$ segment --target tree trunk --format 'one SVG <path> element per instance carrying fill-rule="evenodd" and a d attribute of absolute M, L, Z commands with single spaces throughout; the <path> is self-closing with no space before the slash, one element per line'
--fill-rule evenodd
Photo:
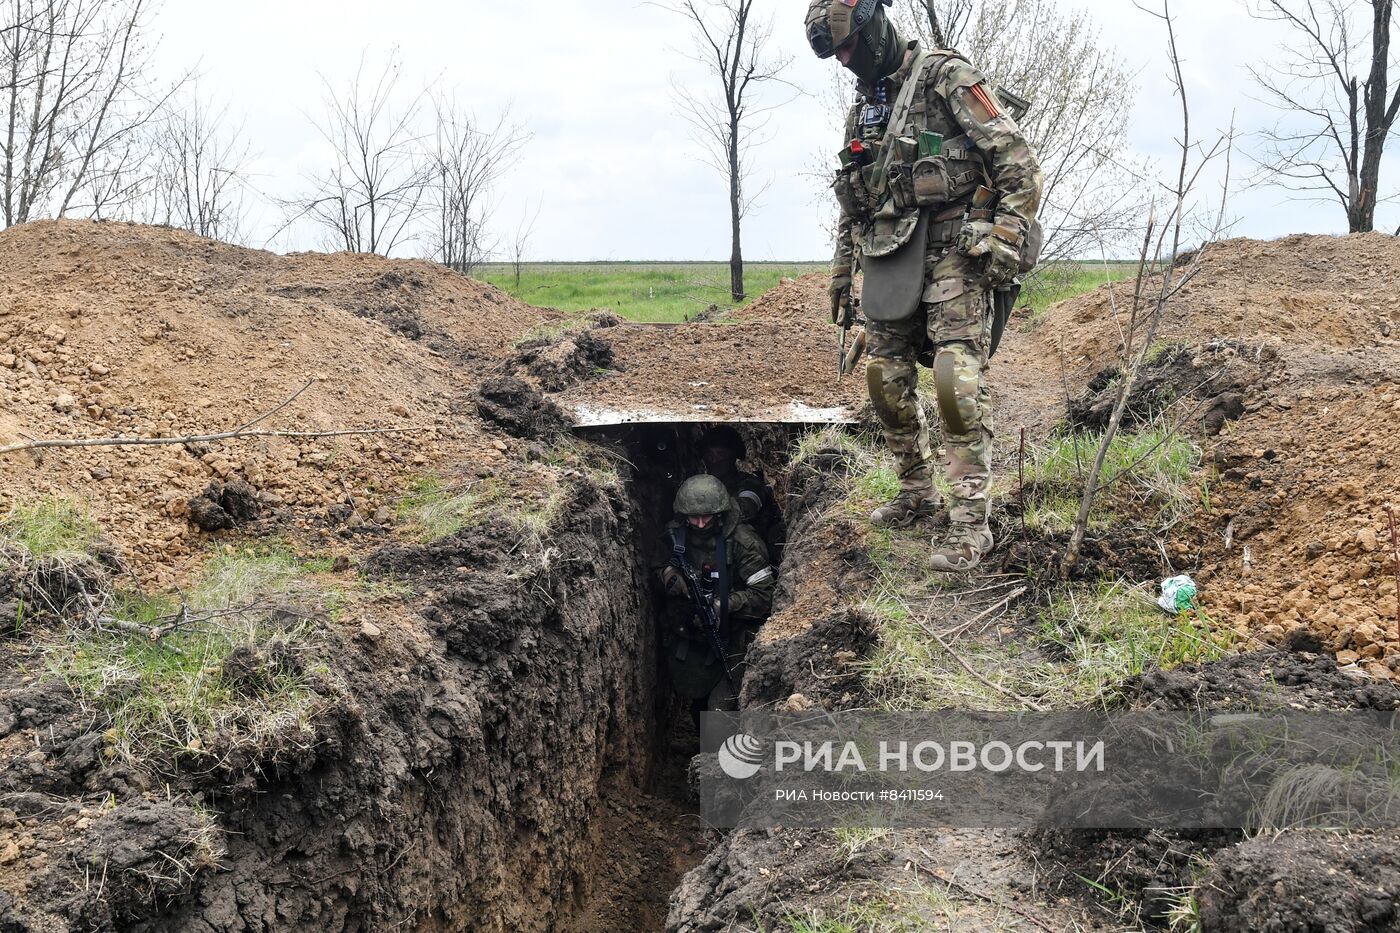
<path fill-rule="evenodd" d="M 1377 0 L 1373 3 L 1372 64 L 1366 83 L 1363 102 L 1365 135 L 1362 157 L 1359 166 L 1359 197 L 1349 206 L 1348 215 L 1350 232 L 1371 232 L 1374 228 L 1374 214 L 1379 183 L 1379 175 L 1385 144 L 1395 117 L 1392 101 L 1388 101 L 1389 84 L 1388 71 L 1393 0 Z"/>
<path fill-rule="evenodd" d="M 742 183 L 739 150 L 739 128 L 737 118 L 731 118 L 729 145 L 729 171 L 732 247 L 730 260 L 731 294 L 733 302 L 737 303 L 745 299 L 744 270 L 741 241 L 742 195 L 741 185 Z"/>

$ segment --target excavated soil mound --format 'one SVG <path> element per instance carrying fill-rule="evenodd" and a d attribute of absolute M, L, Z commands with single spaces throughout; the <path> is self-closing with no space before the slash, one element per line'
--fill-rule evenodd
<path fill-rule="evenodd" d="M 823 273 L 811 273 L 795 279 L 784 279 L 776 286 L 733 314 L 734 318 L 741 321 L 791 321 L 809 324 L 822 323 L 822 313 L 829 307 L 828 290 L 829 276 Z"/>
<path fill-rule="evenodd" d="M 1342 237 L 1294 236 L 1271 242 L 1231 240 L 1209 248 L 1196 277 L 1172 304 L 1163 323 L 1161 361 L 1185 361 L 1179 377 L 1150 373 L 1142 391 L 1184 399 L 1185 429 L 1197 436 L 1219 434 L 1204 444 L 1208 466 L 1200 478 L 1201 510 L 1173 534 L 1175 571 L 1195 574 L 1210 618 L 1277 645 L 1306 629 L 1327 649 L 1375 676 L 1386 676 L 1397 663 L 1396 584 L 1385 506 L 1400 506 L 1400 317 L 1393 300 L 1400 283 L 1400 240 L 1376 233 Z M 1053 360 L 1062 345 L 1075 379 L 1112 364 L 1119 338 L 1106 287 L 1053 308 L 1033 338 Z M 1103 408 L 1103 391 L 1079 403 L 1078 420 L 1092 425 Z M 1115 290 L 1120 316 L 1132 286 Z"/>
<path fill-rule="evenodd" d="M 266 512 L 293 510 L 307 526 L 325 520 L 330 507 L 353 502 L 356 517 L 371 518 L 385 503 L 369 490 L 392 490 L 398 478 L 449 460 L 501 460 L 453 391 L 511 352 L 511 341 L 545 316 L 492 288 L 426 263 L 352 254 L 280 256 L 209 241 L 182 231 L 125 224 L 62 221 L 26 224 L 0 233 L 0 445 L 28 439 L 211 434 L 243 426 L 313 384 L 259 428 L 306 431 L 425 426 L 414 432 L 324 439 L 257 439 L 211 445 L 68 449 L 4 456 L 0 476 L 0 515 L 18 502 L 48 495 L 85 497 L 96 520 L 113 534 L 138 575 L 149 582 L 166 583 L 173 567 L 199 553 L 205 532 L 190 521 L 190 505 L 214 481 L 247 483 Z M 207 512 L 199 526 L 225 527 L 224 516 Z"/>
<path fill-rule="evenodd" d="M 1196 278 L 1182 290 L 1157 337 L 1164 342 L 1198 343 L 1217 337 L 1298 347 L 1315 346 L 1338 347 L 1366 346 L 1390 337 L 1400 330 L 1400 316 L 1392 302 L 1400 281 L 1400 239 L 1376 233 L 1336 237 L 1298 235 L 1272 241 L 1233 239 L 1208 248 Z M 1057 305 L 1046 315 L 1044 332 L 1062 346 L 1071 363 L 1092 363 L 1116 352 L 1122 333 L 1113 322 L 1119 318 L 1125 328 L 1134 286 L 1129 281 L 1105 288 Z"/>
<path fill-rule="evenodd" d="M 837 379 L 836 329 L 808 315 L 800 319 L 752 317 L 740 324 L 693 324 L 674 326 L 621 325 L 606 330 L 616 370 L 560 396 L 563 404 L 576 409 L 671 412 L 676 420 L 710 421 L 751 420 L 823 420 L 804 416 L 804 410 L 842 408 L 854 412 L 866 402 L 864 380 L 857 375 Z"/>

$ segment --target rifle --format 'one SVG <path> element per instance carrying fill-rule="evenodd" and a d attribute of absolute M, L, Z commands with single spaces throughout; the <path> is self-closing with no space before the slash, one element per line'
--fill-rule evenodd
<path fill-rule="evenodd" d="M 840 328 L 838 364 L 838 378 L 853 371 L 866 350 L 867 338 L 864 329 L 859 332 L 848 350 L 848 341 L 851 327 L 857 325 L 865 325 L 859 314 L 859 303 L 853 296 L 848 294 L 844 307 L 844 311 L 838 324 Z"/>
<path fill-rule="evenodd" d="M 720 636 L 719 623 L 713 606 L 703 590 L 693 568 L 685 559 L 685 547 L 675 543 L 670 563 L 681 575 L 686 585 L 696 612 L 700 618 L 712 650 L 717 654 L 726 680 L 736 693 L 739 689 L 728 663 Z"/>

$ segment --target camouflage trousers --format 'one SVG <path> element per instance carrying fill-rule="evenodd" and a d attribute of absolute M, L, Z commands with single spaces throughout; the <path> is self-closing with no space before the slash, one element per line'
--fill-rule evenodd
<path fill-rule="evenodd" d="M 886 440 L 899 468 L 902 488 L 926 495 L 932 484 L 933 457 L 927 420 L 919 400 L 919 363 L 930 367 L 950 380 L 952 413 L 940 407 L 944 461 L 950 491 L 949 518 L 956 523 L 983 524 L 989 513 L 990 466 L 993 436 L 992 406 L 986 379 L 991 324 L 990 292 L 980 285 L 981 274 L 974 261 L 953 250 L 930 253 L 926 261 L 925 290 L 919 311 L 902 321 L 867 323 L 868 353 L 867 381 L 872 404 L 883 426 Z"/>

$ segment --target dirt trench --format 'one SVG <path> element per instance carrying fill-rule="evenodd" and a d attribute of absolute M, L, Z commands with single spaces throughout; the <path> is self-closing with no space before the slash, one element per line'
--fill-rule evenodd
<path fill-rule="evenodd" d="M 180 773 L 166 786 L 102 764 L 72 702 L 56 691 L 0 682 L 0 722 L 0 737 L 41 749 L 0 772 L 0 836 L 52 826 L 14 882 L 0 871 L 0 930 L 11 933 L 58 930 L 240 932 L 281 930 L 568 931 L 660 930 L 671 891 L 703 855 L 701 829 L 687 802 L 685 771 L 695 737 L 673 727 L 658 676 L 651 569 L 678 476 L 642 463 L 612 486 L 580 471 L 570 479 L 557 523 L 538 540 L 523 540 L 519 527 L 495 520 L 430 544 L 388 543 L 369 555 L 360 568 L 367 578 L 409 586 L 412 624 L 391 622 L 326 632 L 323 661 L 345 682 L 338 702 L 314 724 L 315 735 L 261 760 L 228 763 L 217 773 Z M 157 866 L 119 858 L 162 846 L 152 835 L 169 823 L 172 852 L 197 811 L 216 813 L 223 857 L 185 881 L 150 890 L 128 883 Z M 82 864 L 93 849 L 112 855 L 113 884 L 84 885 Z M 112 811 L 92 821 L 82 808 L 95 794 L 111 794 Z M 57 830 L 75 822 L 90 829 L 65 835 Z"/>

